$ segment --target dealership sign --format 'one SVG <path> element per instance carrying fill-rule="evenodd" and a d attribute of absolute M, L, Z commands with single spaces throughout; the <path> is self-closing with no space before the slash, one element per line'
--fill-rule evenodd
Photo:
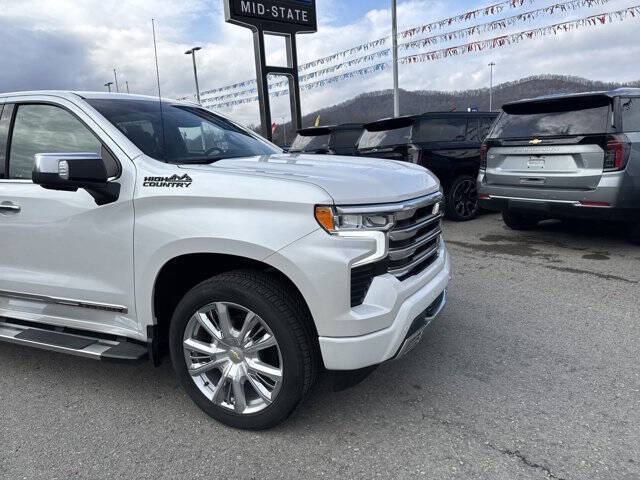
<path fill-rule="evenodd" d="M 227 22 L 257 28 L 261 30 L 280 33 L 309 33 L 317 31 L 317 26 L 315 0 L 225 0 L 225 13 Z"/>
<path fill-rule="evenodd" d="M 314 0 L 224 0 L 226 22 L 249 28 L 253 31 L 258 95 L 262 130 L 262 134 L 271 141 L 273 135 L 270 106 L 268 76 L 273 75 L 285 76 L 287 80 L 293 126 L 295 131 L 301 128 L 300 89 L 298 67 L 296 34 L 301 33 L 312 33 L 317 31 L 316 5 Z M 287 57 L 286 66 L 271 66 L 266 64 L 265 43 L 265 35 L 285 37 Z"/>

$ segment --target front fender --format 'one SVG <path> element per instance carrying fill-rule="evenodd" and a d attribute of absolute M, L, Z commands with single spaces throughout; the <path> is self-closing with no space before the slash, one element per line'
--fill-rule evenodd
<path fill-rule="evenodd" d="M 134 237 L 134 249 L 136 301 L 139 328 L 143 333 L 147 326 L 156 323 L 153 314 L 153 298 L 155 281 L 162 268 L 171 260 L 182 255 L 207 253 L 230 255 L 263 262 L 279 250 L 319 228 L 313 216 L 313 206 L 289 204 L 289 208 L 271 208 L 263 203 L 259 205 L 248 202 L 241 208 L 237 204 L 233 207 L 216 202 L 173 202 L 167 197 L 163 199 L 143 199 L 136 204 L 136 221 Z"/>

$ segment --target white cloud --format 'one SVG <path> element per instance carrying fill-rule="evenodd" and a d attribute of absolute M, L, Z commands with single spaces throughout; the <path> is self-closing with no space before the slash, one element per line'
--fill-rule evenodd
<path fill-rule="evenodd" d="M 191 60 L 182 53 L 193 45 L 203 45 L 203 50 L 197 54 L 201 89 L 214 88 L 254 77 L 252 33 L 248 30 L 224 23 L 220 0 L 187 0 L 123 1 L 13 0 L 0 3 L 0 26 L 6 40 L 0 46 L 3 67 L 0 71 L 0 91 L 48 88 L 103 90 L 102 85 L 113 78 L 112 68 L 116 67 L 122 84 L 128 79 L 133 92 L 151 94 L 156 92 L 155 68 L 151 32 L 151 18 L 157 18 L 158 49 L 163 96 L 179 96 L 191 94 L 194 90 Z M 422 64 L 400 66 L 401 88 L 411 89 L 457 90 L 487 86 L 489 81 L 488 61 L 496 61 L 496 82 L 508 81 L 534 74 L 551 73 L 576 75 L 599 80 L 632 80 L 640 78 L 637 62 L 632 61 L 640 55 L 638 19 L 528 41 L 519 45 Z M 340 0 L 318 0 L 320 26 L 318 34 L 299 36 L 299 58 L 304 62 L 389 34 L 390 14 L 388 10 L 372 9 L 361 18 L 347 25 L 338 25 L 337 20 L 347 7 Z M 392 85 L 389 71 L 377 75 L 349 80 L 326 88 L 303 92 L 302 106 L 305 113 L 346 100 L 360 93 L 388 88 Z M 451 10 L 451 3 L 442 1 L 412 0 L 400 2 L 398 12 L 400 29 L 430 22 L 460 12 Z M 615 1 L 606 5 L 546 18 L 539 21 L 548 23 L 620 8 L 632 4 L 627 1 Z M 258 108 L 256 103 L 237 107 L 227 113 L 242 123 L 258 123 Z M 273 100 L 273 118 L 277 119 L 288 114 L 288 100 L 281 98 Z M 268 50 L 269 62 L 284 63 L 284 49 L 277 43 Z M 516 31 L 528 28 L 525 23 L 511 30 Z"/>

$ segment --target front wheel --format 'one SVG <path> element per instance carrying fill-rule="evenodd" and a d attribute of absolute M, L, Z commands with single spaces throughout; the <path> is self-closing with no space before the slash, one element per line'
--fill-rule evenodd
<path fill-rule="evenodd" d="M 467 221 L 477 217 L 479 210 L 479 206 L 477 192 L 476 179 L 468 175 L 461 175 L 456 177 L 446 192 L 445 207 L 445 213 L 447 218 L 456 221 Z"/>
<path fill-rule="evenodd" d="M 310 389 L 317 375 L 318 361 L 309 324 L 309 314 L 291 294 L 290 290 L 275 276 L 253 271 L 236 271 L 215 276 L 193 288 L 180 302 L 173 316 L 169 336 L 172 363 L 182 386 L 201 409 L 214 418 L 232 427 L 256 430 L 273 427 L 288 417 Z"/>

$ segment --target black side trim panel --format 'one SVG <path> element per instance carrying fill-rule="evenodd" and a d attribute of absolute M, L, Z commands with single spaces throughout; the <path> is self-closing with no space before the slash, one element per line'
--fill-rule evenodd
<path fill-rule="evenodd" d="M 14 337 L 24 340 L 63 347 L 75 350 L 80 350 L 94 343 L 94 340 L 51 331 L 31 329 L 22 332 Z"/>
<path fill-rule="evenodd" d="M 122 342 L 113 346 L 101 354 L 101 360 L 109 362 L 116 362 L 114 363 L 125 362 L 127 363 L 145 360 L 148 354 L 148 350 L 146 346 L 135 343 L 127 342 Z"/>

